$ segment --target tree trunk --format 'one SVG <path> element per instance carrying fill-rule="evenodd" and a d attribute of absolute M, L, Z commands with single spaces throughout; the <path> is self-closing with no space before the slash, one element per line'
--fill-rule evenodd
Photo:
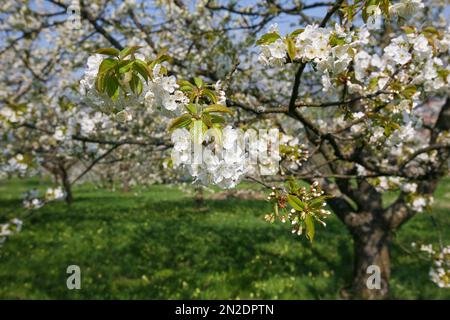
<path fill-rule="evenodd" d="M 390 232 L 380 226 L 375 228 L 369 228 L 363 232 L 357 232 L 353 233 L 354 245 L 354 263 L 353 290 L 354 298 L 359 299 L 384 299 L 388 297 L 389 291 L 390 265 Z"/>
<path fill-rule="evenodd" d="M 73 197 L 71 187 L 71 183 L 70 183 L 68 174 L 65 168 L 61 167 L 61 178 L 64 190 L 66 195 L 65 198 L 66 203 L 69 205 L 73 202 Z"/>

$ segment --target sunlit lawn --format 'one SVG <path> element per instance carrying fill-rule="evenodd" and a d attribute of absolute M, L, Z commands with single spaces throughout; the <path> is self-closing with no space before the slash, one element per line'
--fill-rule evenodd
<path fill-rule="evenodd" d="M 266 202 L 254 200 L 207 200 L 208 211 L 198 212 L 192 198 L 175 186 L 155 186 L 135 192 L 124 193 L 98 189 L 85 185 L 75 189 L 75 202 L 70 208 L 63 203 L 53 203 L 37 211 L 25 221 L 23 231 L 11 237 L 0 250 L 0 298 L 17 299 L 83 298 L 114 299 L 177 299 L 181 298 L 236 299 L 266 298 L 271 299 L 340 299 L 340 291 L 348 287 L 351 279 L 352 259 L 352 240 L 341 223 L 334 217 L 329 219 L 327 229 L 319 228 L 312 246 L 303 238 L 291 235 L 287 225 L 266 223 L 262 218 L 270 209 Z M 450 298 L 450 289 L 438 289 L 428 278 L 429 263 L 405 252 L 398 244 L 410 248 L 410 242 L 420 240 L 437 243 L 437 232 L 429 216 L 420 213 L 400 231 L 393 247 L 392 298 Z M 18 214 L 21 193 L 33 187 L 46 188 L 34 181 L 22 182 L 11 180 L 0 182 L 0 223 Z M 437 191 L 434 215 L 439 222 L 444 242 L 450 245 L 450 181 L 446 180 Z M 72 264 L 79 265 L 82 272 L 82 290 L 71 290 L 66 289 L 66 267 Z"/>

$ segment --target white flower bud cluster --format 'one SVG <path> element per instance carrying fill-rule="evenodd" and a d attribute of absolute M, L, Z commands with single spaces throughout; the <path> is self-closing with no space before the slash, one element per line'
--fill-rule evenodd
<path fill-rule="evenodd" d="M 265 220 L 272 223 L 273 223 L 277 217 L 282 223 L 290 222 L 291 226 L 291 232 L 299 236 L 303 235 L 308 226 L 305 222 L 306 219 L 313 219 L 319 223 L 324 227 L 326 227 L 325 219 L 332 213 L 324 207 L 328 204 L 323 200 L 324 192 L 320 186 L 318 181 L 314 181 L 309 187 L 309 191 L 305 186 L 298 189 L 295 188 L 295 194 L 289 194 L 287 195 L 283 192 L 277 191 L 276 187 L 272 187 L 272 192 L 268 195 L 267 200 L 275 203 L 276 212 L 265 215 Z M 300 201 L 305 207 L 301 210 L 291 202 L 293 198 L 298 199 L 294 201 Z M 292 205 L 291 209 L 288 209 L 287 202 Z M 307 233 L 308 238 L 311 235 Z"/>
<path fill-rule="evenodd" d="M 305 144 L 300 144 L 298 137 L 295 138 L 292 136 L 281 133 L 280 146 L 280 154 L 288 162 L 284 165 L 291 171 L 294 171 L 300 169 L 298 168 L 302 166 L 303 162 L 309 160 L 309 151 Z"/>
<path fill-rule="evenodd" d="M 432 266 L 430 269 L 429 274 L 431 281 L 435 283 L 439 288 L 450 288 L 450 246 L 443 247 L 440 252 L 436 252 L 433 248 L 432 243 L 427 245 L 423 245 L 420 247 L 420 251 L 424 252 L 430 256 L 433 260 Z"/>

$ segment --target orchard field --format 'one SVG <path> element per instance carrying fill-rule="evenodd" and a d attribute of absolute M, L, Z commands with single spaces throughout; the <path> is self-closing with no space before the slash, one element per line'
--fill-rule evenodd
<path fill-rule="evenodd" d="M 7 299 L 284 299 L 344 299 L 352 278 L 352 240 L 345 228 L 333 214 L 330 218 L 326 229 L 318 228 L 316 237 L 312 243 L 303 237 L 291 235 L 286 225 L 265 223 L 263 216 L 270 207 L 266 201 L 242 199 L 213 200 L 213 193 L 206 193 L 205 210 L 198 210 L 192 196 L 177 186 L 159 185 L 122 192 L 95 188 L 91 185 L 83 184 L 74 189 L 75 201 L 70 207 L 63 202 L 52 203 L 34 212 L 24 220 L 23 231 L 8 239 L 0 250 L 0 299 Z M 450 290 L 438 288 L 429 278 L 430 261 L 422 260 L 414 253 L 410 243 L 419 239 L 425 243 L 438 243 L 438 230 L 447 230 L 450 224 L 450 179 L 441 182 L 435 194 L 433 213 L 438 229 L 427 213 L 418 214 L 397 233 L 392 246 L 392 272 L 390 297 L 396 299 L 450 299 Z M 32 188 L 45 189 L 47 185 L 37 180 L 5 180 L 0 183 L 0 203 L 2 219 L 20 215 L 21 193 Z M 72 264 L 79 265 L 82 273 L 82 290 L 68 290 L 66 286 L 66 267 Z M 441 231 L 443 243 L 450 242 L 450 233 Z M 385 194 L 385 203 L 390 202 L 390 194 Z M 244 185 L 253 189 L 257 186 Z"/>

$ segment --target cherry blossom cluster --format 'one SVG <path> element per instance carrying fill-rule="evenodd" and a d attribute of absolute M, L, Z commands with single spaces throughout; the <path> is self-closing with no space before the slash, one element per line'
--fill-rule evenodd
<path fill-rule="evenodd" d="M 29 164 L 27 160 L 24 156 L 24 155 L 20 153 L 10 157 L 6 163 L 2 165 L 0 165 L 0 171 L 6 174 L 7 173 L 16 173 L 20 176 L 24 175 L 28 168 L 29 168 Z M 8 149 L 4 148 L 6 149 L 3 150 L 4 156 L 8 156 Z"/>
<path fill-rule="evenodd" d="M 188 131 L 184 128 L 175 130 L 172 135 L 172 141 L 174 145 L 172 152 L 172 161 L 175 168 L 181 166 L 185 167 L 193 178 L 197 181 L 205 185 L 213 184 L 223 188 L 234 188 L 241 180 L 246 172 L 246 164 L 245 151 L 241 144 L 238 140 L 239 136 L 237 130 L 227 125 L 222 132 L 222 139 L 216 139 L 209 131 L 206 135 L 204 141 L 206 146 L 194 143 Z"/>
<path fill-rule="evenodd" d="M 450 288 L 450 246 L 442 247 L 440 251 L 434 250 L 432 244 L 422 245 L 421 244 L 420 251 L 425 252 L 428 256 L 432 258 L 432 267 L 430 268 L 429 275 L 432 282 L 433 282 L 441 288 Z"/>
<path fill-rule="evenodd" d="M 41 208 L 47 203 L 54 201 L 63 200 L 66 195 L 62 187 L 58 187 L 54 188 L 48 187 L 43 197 L 40 194 L 39 190 L 35 189 L 29 190 L 22 195 L 22 201 L 24 208 L 31 210 L 35 210 Z"/>
<path fill-rule="evenodd" d="M 433 203 L 435 199 L 430 195 L 423 195 L 418 193 L 418 187 L 417 183 L 409 181 L 403 178 L 394 176 L 386 177 L 382 176 L 377 178 L 371 179 L 369 180 L 375 187 L 378 192 L 383 192 L 388 191 L 399 190 L 406 194 L 405 198 L 407 206 L 413 211 L 416 212 L 430 211 Z M 364 170 L 362 166 L 359 166 L 360 170 Z"/>
<path fill-rule="evenodd" d="M 309 25 L 285 39 L 280 36 L 277 26 L 272 26 L 267 35 L 272 35 L 261 47 L 260 62 L 269 65 L 282 65 L 290 61 L 294 62 L 313 63 L 314 69 L 322 73 L 322 83 L 324 91 L 330 91 L 346 84 L 350 93 L 356 93 L 365 94 L 383 90 L 392 76 L 398 73 L 397 78 L 404 83 L 408 83 L 412 86 L 423 86 L 424 91 L 443 91 L 448 90 L 450 81 L 450 70 L 446 61 L 438 56 L 449 51 L 450 33 L 441 34 L 433 28 L 418 30 L 413 27 L 406 29 L 405 34 L 392 39 L 390 44 L 384 48 L 382 56 L 375 52 L 369 52 L 365 49 L 371 41 L 371 35 L 366 26 L 350 31 L 345 30 L 337 23 L 335 27 L 322 28 L 316 25 Z M 347 71 L 351 62 L 354 68 L 354 77 L 349 77 Z M 405 108 L 411 104 L 403 102 Z"/>
<path fill-rule="evenodd" d="M 206 131 L 198 141 L 194 140 L 188 130 L 184 128 L 175 130 L 172 135 L 172 141 L 174 145 L 172 152 L 172 164 L 174 168 L 182 167 L 188 169 L 189 174 L 204 185 L 212 184 L 224 188 L 234 188 L 245 175 L 258 176 L 265 176 L 274 175 L 279 173 L 283 174 L 283 170 L 280 166 L 281 162 L 288 170 L 295 170 L 306 160 L 309 154 L 306 146 L 298 144 L 298 138 L 280 133 L 278 129 L 262 130 L 257 131 L 252 129 L 246 131 L 235 129 L 228 125 L 222 130 L 211 129 Z"/>
<path fill-rule="evenodd" d="M 160 63 L 155 63 L 152 69 L 148 70 L 149 76 L 144 73 L 137 75 L 142 84 L 142 88 L 137 91 L 131 88 L 134 82 L 130 81 L 131 73 L 124 73 L 119 80 L 119 85 L 122 90 L 117 90 L 118 94 L 111 97 L 107 92 L 100 92 L 96 86 L 96 82 L 98 78 L 101 65 L 109 56 L 97 53 L 88 58 L 87 65 L 84 75 L 80 82 L 80 93 L 88 104 L 95 106 L 101 111 L 107 114 L 115 114 L 117 121 L 122 122 L 132 121 L 132 110 L 141 105 L 143 105 L 166 116 L 172 117 L 180 115 L 184 106 L 189 100 L 182 91 L 178 90 L 179 86 L 176 81 L 175 76 L 167 76 L 165 67 Z M 144 55 L 137 53 L 136 54 L 127 56 L 123 61 L 131 61 L 131 59 L 135 59 L 140 62 L 145 61 Z"/>

